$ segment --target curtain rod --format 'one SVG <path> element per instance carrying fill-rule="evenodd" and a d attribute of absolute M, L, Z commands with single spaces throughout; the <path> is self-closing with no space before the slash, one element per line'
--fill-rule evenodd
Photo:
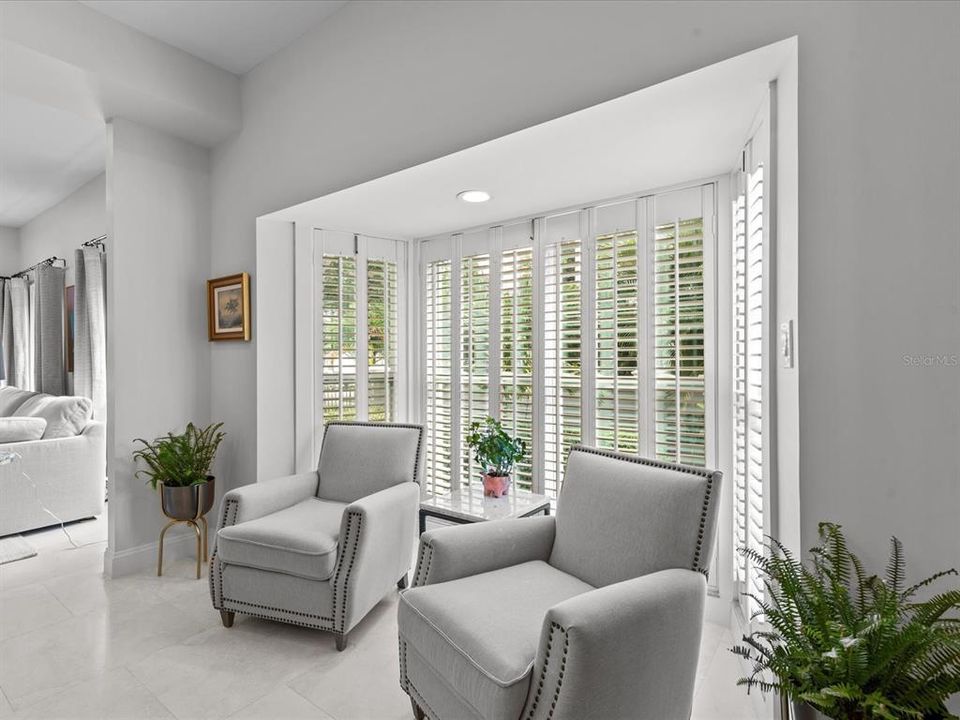
<path fill-rule="evenodd" d="M 21 277 L 36 269 L 46 265 L 55 266 L 59 262 L 63 263 L 62 267 L 66 268 L 66 260 L 57 256 L 51 256 L 11 276 L 0 276 L 0 278 L 9 280 L 10 279 Z"/>

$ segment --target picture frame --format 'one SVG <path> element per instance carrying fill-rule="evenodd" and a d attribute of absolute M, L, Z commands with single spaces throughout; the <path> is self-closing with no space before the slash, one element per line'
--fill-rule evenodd
<path fill-rule="evenodd" d="M 208 280 L 207 285 L 208 325 L 208 341 L 236 340 L 249 341 L 251 337 L 249 274 L 245 272 Z"/>

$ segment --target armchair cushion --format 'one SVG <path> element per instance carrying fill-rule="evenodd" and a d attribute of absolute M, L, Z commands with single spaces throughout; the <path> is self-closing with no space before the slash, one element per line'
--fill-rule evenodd
<path fill-rule="evenodd" d="M 567 599 L 594 590 L 590 585 L 541 561 L 533 561 L 438 584 L 412 588 L 401 595 L 398 620 L 401 639 L 433 668 L 444 668 L 444 678 L 452 691 L 473 708 L 479 716 L 489 718 L 519 717 L 527 697 L 542 622 L 549 608 Z M 405 661 L 401 644 L 401 665 Z"/>
<path fill-rule="evenodd" d="M 669 464 L 592 448 L 574 447 L 569 456 L 556 517 L 556 537 L 549 562 L 556 567 L 598 587 L 670 568 L 683 568 L 705 572 L 709 564 L 718 504 L 720 472 Z"/>
<path fill-rule="evenodd" d="M 328 580 L 333 574 L 336 563 L 341 521 L 345 504 L 313 498 L 309 498 L 289 507 L 267 515 L 223 528 L 219 531 L 218 551 L 224 563 L 277 572 L 320 581 Z"/>
<path fill-rule="evenodd" d="M 318 465 L 319 485 L 317 495 L 324 499 L 348 503 L 401 483 L 416 481 L 422 431 L 421 426 L 378 423 L 331 422 L 326 426 Z"/>

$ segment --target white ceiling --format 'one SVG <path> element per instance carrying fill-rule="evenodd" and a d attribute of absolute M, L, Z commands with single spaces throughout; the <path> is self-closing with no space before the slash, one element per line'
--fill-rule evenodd
<path fill-rule="evenodd" d="M 243 74 L 302 35 L 311 28 L 329 17 L 346 4 L 346 0 L 80 0 L 83 4 L 137 30 L 238 75 Z"/>
<path fill-rule="evenodd" d="M 796 41 L 786 40 L 593 107 L 529 128 L 427 163 L 270 214 L 267 218 L 307 222 L 317 227 L 387 237 L 414 238 L 497 224 L 505 221 L 720 175 L 732 171 L 771 79 L 775 78 Z M 455 198 L 464 189 L 487 189 L 494 198 L 486 204 L 470 205 Z"/>
<path fill-rule="evenodd" d="M 106 143 L 105 126 L 101 119 L 84 117 L 12 94 L 0 91 L 0 225 L 19 227 L 68 195 L 104 170 Z"/>

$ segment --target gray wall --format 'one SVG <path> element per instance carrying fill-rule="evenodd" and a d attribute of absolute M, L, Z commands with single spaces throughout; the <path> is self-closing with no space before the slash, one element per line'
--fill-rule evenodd
<path fill-rule="evenodd" d="M 19 229 L 5 226 L 0 226 L 0 275 L 8 276 L 23 269 L 19 264 Z"/>
<path fill-rule="evenodd" d="M 107 575 L 120 575 L 155 562 L 156 543 L 163 520 L 156 493 L 133 475 L 133 438 L 153 438 L 172 430 L 181 430 L 188 421 L 209 422 L 210 355 L 206 339 L 206 281 L 209 267 L 209 151 L 128 120 L 116 119 L 108 124 L 107 180 L 109 261 L 108 266 L 108 471 L 110 483 L 109 544 L 104 567 Z M 179 548 L 190 553 L 189 543 Z M 170 557 L 178 553 L 174 542 Z M 171 531 L 168 543 L 179 533 Z"/>
<path fill-rule="evenodd" d="M 58 256 L 67 260 L 66 284 L 73 285 L 75 276 L 74 253 L 81 243 L 106 233 L 106 183 L 105 174 L 101 173 L 56 204 L 32 219 L 20 228 L 20 259 L 21 269 L 51 256 Z"/>
<path fill-rule="evenodd" d="M 798 310 L 799 446 L 791 444 L 800 468 L 799 506 L 780 510 L 787 519 L 800 510 L 802 544 L 814 542 L 817 520 L 832 519 L 845 523 L 858 549 L 877 562 L 886 554 L 885 537 L 894 532 L 906 542 L 913 575 L 957 562 L 960 543 L 955 517 L 960 513 L 960 368 L 908 368 L 903 355 L 960 353 L 960 247 L 956 234 L 960 209 L 960 91 L 960 5 L 953 3 L 511 3 L 369 3 L 351 3 L 330 20 L 251 72 L 243 82 L 243 131 L 215 149 L 213 161 L 212 274 L 255 269 L 255 219 L 258 215 L 401 169 L 641 88 L 786 37 L 799 35 L 799 306 Z M 256 392 L 255 347 L 222 343 L 211 348 L 211 415 L 226 420 L 232 435 L 223 465 L 232 486 L 255 481 Z"/>

